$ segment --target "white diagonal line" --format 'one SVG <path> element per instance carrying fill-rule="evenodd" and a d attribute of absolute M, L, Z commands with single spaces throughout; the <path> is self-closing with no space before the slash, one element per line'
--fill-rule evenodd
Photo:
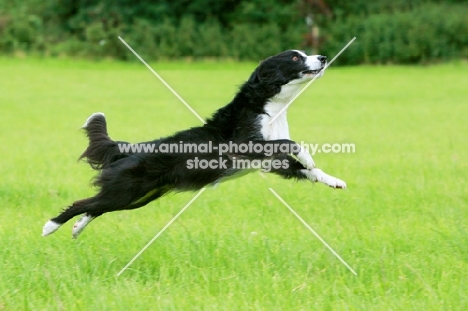
<path fill-rule="evenodd" d="M 312 80 L 308 82 L 304 88 L 302 88 L 300 92 L 294 96 L 288 104 L 284 107 L 272 118 L 268 124 L 270 124 L 273 122 L 296 100 L 319 76 L 320 75 L 316 75 Z M 348 47 L 349 47 L 356 38 L 355 36 L 346 46 L 342 48 L 342 49 L 331 61 L 327 63 L 322 71 L 323 72 L 327 69 L 342 52 Z"/>
<path fill-rule="evenodd" d="M 308 229 L 323 243 L 332 253 L 336 257 L 355 275 L 357 275 L 357 273 L 339 256 L 322 238 L 304 221 L 287 203 L 271 188 L 269 188 L 270 191 L 296 216 L 304 225 L 307 229 Z"/>
<path fill-rule="evenodd" d="M 206 188 L 202 188 L 196 195 L 196 196 L 189 201 L 181 210 L 181 211 L 172 218 L 155 236 L 132 258 L 132 260 L 116 275 L 119 276 L 142 254 L 159 236 L 177 219 L 194 201 L 206 190 Z"/>
<path fill-rule="evenodd" d="M 176 91 L 167 83 L 166 83 L 164 79 L 151 68 L 130 46 L 126 43 L 124 39 L 123 40 L 120 36 L 118 37 L 125 46 L 143 63 L 160 81 L 178 98 L 203 124 L 206 124 L 205 120 L 198 114 L 196 112 Z"/>

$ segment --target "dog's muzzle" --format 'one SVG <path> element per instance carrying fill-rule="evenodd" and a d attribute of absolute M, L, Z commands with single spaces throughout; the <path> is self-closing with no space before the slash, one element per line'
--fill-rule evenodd
<path fill-rule="evenodd" d="M 325 67 L 326 66 L 324 66 L 320 68 L 315 70 L 310 70 L 302 71 L 303 74 L 317 74 L 321 72 Z"/>

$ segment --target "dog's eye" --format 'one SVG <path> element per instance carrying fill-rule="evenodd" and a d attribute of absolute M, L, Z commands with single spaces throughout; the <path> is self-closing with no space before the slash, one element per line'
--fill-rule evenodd
<path fill-rule="evenodd" d="M 294 61 L 298 61 L 300 59 L 296 56 L 293 56 L 292 60 Z"/>

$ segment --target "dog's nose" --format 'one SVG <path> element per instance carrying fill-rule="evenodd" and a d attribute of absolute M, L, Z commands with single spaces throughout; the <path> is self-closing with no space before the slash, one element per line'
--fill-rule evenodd
<path fill-rule="evenodd" d="M 322 63 L 325 63 L 327 59 L 327 57 L 325 56 L 318 56 L 318 60 Z"/>

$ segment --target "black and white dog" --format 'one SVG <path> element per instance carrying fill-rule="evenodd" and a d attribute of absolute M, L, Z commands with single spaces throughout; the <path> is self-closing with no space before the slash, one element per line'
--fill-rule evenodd
<path fill-rule="evenodd" d="M 73 227 L 72 234 L 75 239 L 93 219 L 107 212 L 139 208 L 171 191 L 197 190 L 246 171 L 238 168 L 234 164 L 236 157 L 244 159 L 281 160 L 284 165 L 274 167 L 269 171 L 285 178 L 307 179 L 313 182 L 320 182 L 334 188 L 346 188 L 345 182 L 329 175 L 316 167 L 310 154 L 290 139 L 286 111 L 270 123 L 301 89 L 308 82 L 317 75 L 322 76 L 326 63 L 326 57 L 317 55 L 309 56 L 298 50 L 290 50 L 268 58 L 260 63 L 229 104 L 219 110 L 202 126 L 179 132 L 172 136 L 148 142 L 157 146 L 173 143 L 205 144 L 209 141 L 214 147 L 226 143 L 254 143 L 263 146 L 269 144 L 291 146 L 291 152 L 281 152 L 276 149 L 274 153 L 266 155 L 261 152 L 231 150 L 220 154 L 216 147 L 212 152 L 166 153 L 122 152 L 120 145 L 129 143 L 114 141 L 108 137 L 104 113 L 95 113 L 89 117 L 83 127 L 89 139 L 89 145 L 81 157 L 87 160 L 93 169 L 100 171 L 94 183 L 100 190 L 95 196 L 77 201 L 56 217 L 48 221 L 43 228 L 43 236 L 49 235 L 70 219 L 78 215 L 84 214 Z M 186 164 L 195 157 L 206 160 L 221 159 L 224 165 L 202 169 L 190 167 Z"/>

